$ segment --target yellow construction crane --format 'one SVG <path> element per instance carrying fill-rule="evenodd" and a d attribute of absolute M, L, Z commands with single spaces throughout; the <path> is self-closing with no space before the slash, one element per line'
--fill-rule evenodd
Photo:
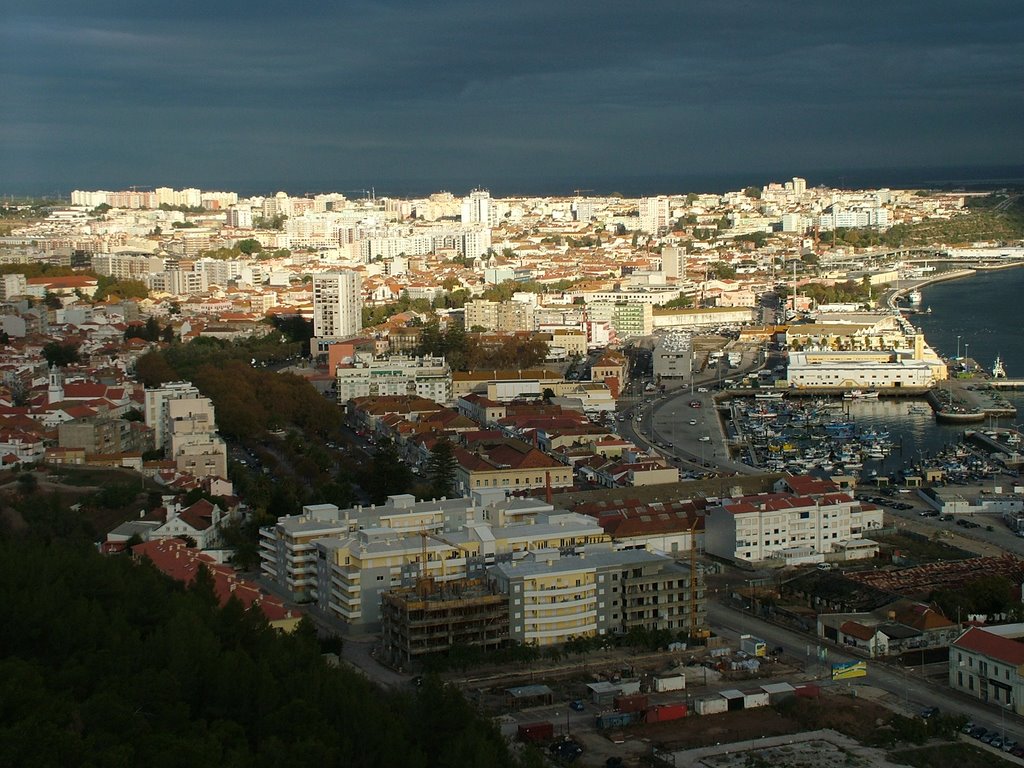
<path fill-rule="evenodd" d="M 698 626 L 698 601 L 697 556 L 696 530 L 701 518 L 696 516 L 689 529 L 689 557 L 690 579 L 690 635 L 693 640 L 709 638 L 710 633 L 704 626 Z"/>

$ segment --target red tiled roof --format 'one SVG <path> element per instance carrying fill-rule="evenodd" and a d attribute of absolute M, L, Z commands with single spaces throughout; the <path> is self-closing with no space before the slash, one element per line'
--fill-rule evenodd
<path fill-rule="evenodd" d="M 877 630 L 852 621 L 846 621 L 840 627 L 840 631 L 849 636 L 851 636 L 863 641 L 869 641 L 875 634 Z"/>
<path fill-rule="evenodd" d="M 1024 644 L 1015 640 L 997 635 L 976 626 L 969 629 L 954 642 L 955 647 L 981 654 L 1002 662 L 1018 666 L 1024 664 Z"/>

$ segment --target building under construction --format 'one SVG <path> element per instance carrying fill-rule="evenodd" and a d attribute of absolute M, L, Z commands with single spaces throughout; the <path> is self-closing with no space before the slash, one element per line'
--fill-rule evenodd
<path fill-rule="evenodd" d="M 445 652 L 458 645 L 473 646 L 488 650 L 496 649 L 507 643 L 509 638 L 508 596 L 495 592 L 486 582 L 475 579 L 463 579 L 447 583 L 438 590 L 431 585 L 397 589 L 382 594 L 381 613 L 382 644 L 385 655 L 390 663 L 403 666 L 426 654 Z"/>

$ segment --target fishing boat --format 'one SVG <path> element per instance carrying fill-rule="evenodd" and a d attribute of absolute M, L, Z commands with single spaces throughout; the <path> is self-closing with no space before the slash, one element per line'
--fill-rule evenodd
<path fill-rule="evenodd" d="M 879 393 L 875 390 L 863 390 L 855 389 L 845 393 L 844 392 L 843 399 L 846 400 L 876 399 L 879 397 Z"/>
<path fill-rule="evenodd" d="M 907 293 L 907 299 L 910 304 L 914 305 L 918 305 L 922 300 L 922 294 L 919 290 L 915 289 Z"/>

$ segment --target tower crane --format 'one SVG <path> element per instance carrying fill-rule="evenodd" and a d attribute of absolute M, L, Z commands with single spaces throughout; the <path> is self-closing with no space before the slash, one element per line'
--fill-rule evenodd
<path fill-rule="evenodd" d="M 469 555 L 473 555 L 473 550 L 466 546 L 452 541 L 444 537 L 424 529 L 417 532 L 421 539 L 420 576 L 417 589 L 422 596 L 432 593 L 434 588 L 434 579 L 427 574 L 427 561 L 428 557 L 427 542 L 431 539 L 463 552 Z M 445 558 L 441 558 L 441 580 L 443 583 L 446 579 Z"/>
<path fill-rule="evenodd" d="M 702 625 L 698 626 L 698 608 L 697 603 L 698 593 L 697 560 L 696 530 L 701 518 L 696 515 L 689 529 L 689 557 L 690 579 L 690 620 L 689 625 L 690 637 L 695 640 L 703 640 L 711 635 L 707 628 Z"/>

